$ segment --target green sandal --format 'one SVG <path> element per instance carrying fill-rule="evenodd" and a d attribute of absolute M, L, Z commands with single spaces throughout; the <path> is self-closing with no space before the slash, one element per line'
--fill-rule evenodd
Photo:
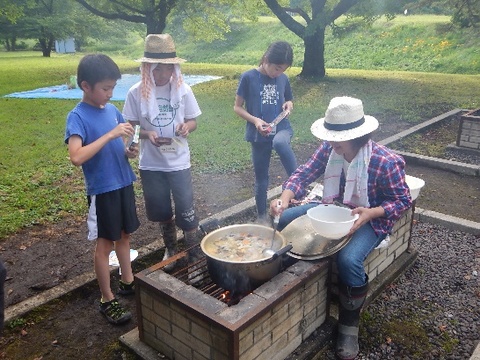
<path fill-rule="evenodd" d="M 128 321 L 132 318 L 132 314 L 127 310 L 122 307 L 119 303 L 117 299 L 114 299 L 108 302 L 100 302 L 100 311 L 107 319 L 111 323 L 117 325 L 124 323 Z"/>
<path fill-rule="evenodd" d="M 117 293 L 117 294 L 126 296 L 127 295 L 134 295 L 135 293 L 135 286 L 133 281 L 130 283 L 126 283 L 121 280 L 119 282 L 119 287 Z"/>

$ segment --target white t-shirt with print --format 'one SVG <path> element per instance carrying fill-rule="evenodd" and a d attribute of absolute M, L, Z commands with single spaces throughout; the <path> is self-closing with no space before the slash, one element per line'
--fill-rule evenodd
<path fill-rule="evenodd" d="M 152 144 L 149 139 L 142 139 L 140 143 L 139 166 L 140 170 L 163 171 L 169 172 L 183 170 L 190 167 L 190 153 L 187 139 L 179 136 L 175 136 L 175 129 L 177 125 L 185 122 L 185 120 L 197 118 L 201 113 L 200 109 L 190 86 L 186 85 L 188 88 L 187 94 L 181 100 L 178 108 L 173 108 L 170 104 L 170 84 L 155 87 L 156 94 L 155 94 L 160 113 L 155 119 L 149 119 L 141 117 L 141 105 L 140 82 L 129 88 L 123 110 L 123 116 L 125 120 L 134 121 L 139 121 L 142 129 L 150 131 L 156 131 L 159 136 L 164 137 L 173 138 L 172 144 L 159 147 Z"/>

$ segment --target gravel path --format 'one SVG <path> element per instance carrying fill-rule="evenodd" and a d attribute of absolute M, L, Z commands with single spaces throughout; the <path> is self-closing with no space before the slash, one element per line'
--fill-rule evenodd
<path fill-rule="evenodd" d="M 480 290 L 479 286 L 480 256 L 480 237 L 457 231 L 451 231 L 442 226 L 425 223 L 416 223 L 412 240 L 413 245 L 420 253 L 414 265 L 365 309 L 362 321 L 359 359 L 469 359 L 480 337 Z"/>
<path fill-rule="evenodd" d="M 473 151 L 461 151 L 453 149 L 449 149 L 445 151 L 445 156 L 447 159 L 468 164 L 475 165 L 480 165 L 480 150 L 478 153 Z"/>

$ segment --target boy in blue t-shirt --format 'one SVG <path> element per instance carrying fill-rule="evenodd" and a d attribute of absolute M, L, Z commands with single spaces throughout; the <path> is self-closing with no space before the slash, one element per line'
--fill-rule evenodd
<path fill-rule="evenodd" d="M 136 179 L 128 159 L 138 156 L 137 146 L 126 147 L 124 139 L 132 137 L 135 133 L 132 125 L 126 122 L 116 107 L 109 102 L 117 81 L 121 76 L 119 68 L 110 57 L 100 54 L 93 54 L 82 57 L 77 70 L 77 82 L 83 93 L 83 98 L 67 116 L 65 142 L 68 146 L 70 161 L 77 166 L 81 165 L 84 175 L 89 208 L 88 217 L 88 240 L 96 240 L 94 259 L 94 267 L 101 293 L 100 311 L 112 324 L 121 324 L 131 319 L 132 315 L 120 305 L 112 291 L 110 283 L 109 254 L 114 248 L 122 271 L 118 294 L 125 295 L 134 294 L 133 275 L 130 259 L 130 234 L 137 230 L 140 224 L 137 216 L 133 183 Z"/>

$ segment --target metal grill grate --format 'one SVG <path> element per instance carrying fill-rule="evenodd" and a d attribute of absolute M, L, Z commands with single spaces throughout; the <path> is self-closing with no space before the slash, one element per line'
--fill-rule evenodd
<path fill-rule="evenodd" d="M 214 282 L 211 278 L 208 270 L 206 257 L 204 256 L 195 262 L 182 267 L 171 272 L 170 275 L 173 276 L 186 284 L 194 287 L 206 294 L 230 306 L 237 304 L 240 300 L 248 294 L 235 294 L 223 288 Z M 186 263 L 187 253 L 186 251 L 183 258 L 178 262 L 182 263 Z M 191 250 L 195 250 L 197 247 L 193 247 Z"/>

